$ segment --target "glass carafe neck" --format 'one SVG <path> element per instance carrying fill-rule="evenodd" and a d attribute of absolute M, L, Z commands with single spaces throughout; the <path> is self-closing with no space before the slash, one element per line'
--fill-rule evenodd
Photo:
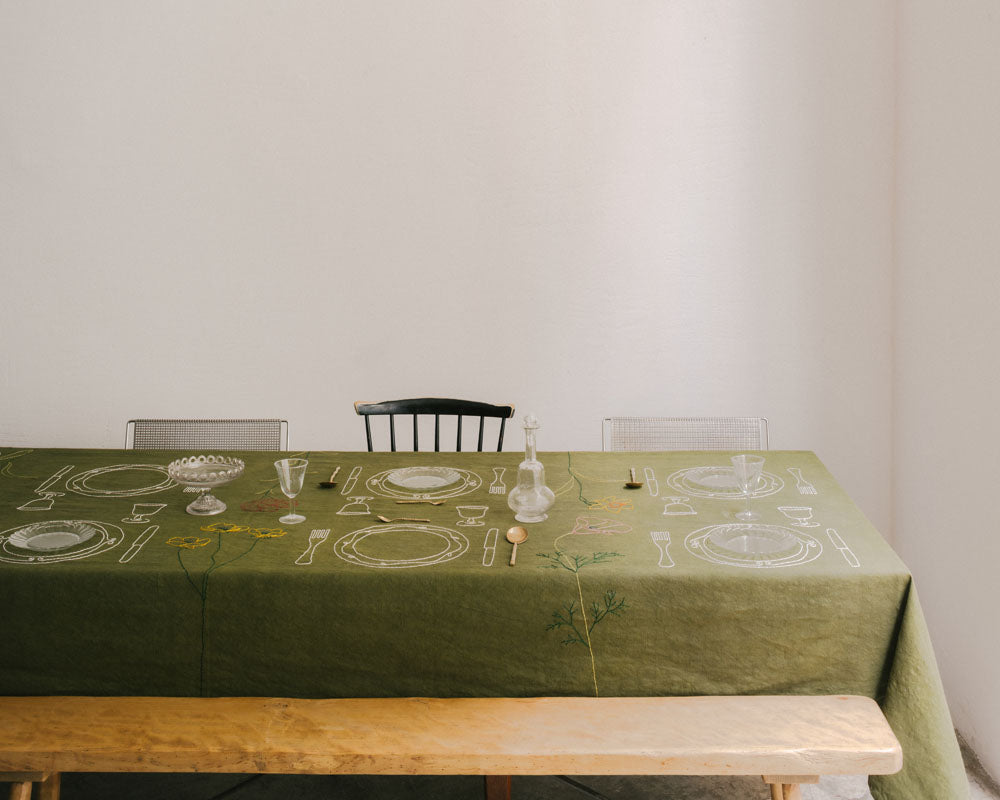
<path fill-rule="evenodd" d="M 525 459 L 528 461 L 537 461 L 535 432 L 539 427 L 537 419 L 532 413 L 524 417 L 525 445 Z"/>

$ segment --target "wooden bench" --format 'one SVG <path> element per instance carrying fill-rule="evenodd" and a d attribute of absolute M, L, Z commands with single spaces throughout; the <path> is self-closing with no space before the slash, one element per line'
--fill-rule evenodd
<path fill-rule="evenodd" d="M 763 775 L 774 800 L 800 798 L 798 785 L 828 774 L 890 774 L 902 768 L 901 748 L 874 700 L 850 696 L 732 696 L 716 697 L 429 699 L 425 698 L 333 699 L 96 697 L 0 697 L 0 779 L 14 782 L 11 798 L 28 800 L 33 782 L 41 783 L 41 798 L 58 800 L 60 772 L 159 772 L 484 775 L 487 799 L 509 798 L 511 775 Z"/>

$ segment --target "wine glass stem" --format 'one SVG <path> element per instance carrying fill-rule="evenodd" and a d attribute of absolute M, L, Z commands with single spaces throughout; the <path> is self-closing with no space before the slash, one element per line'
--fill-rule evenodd
<path fill-rule="evenodd" d="M 295 496 L 291 496 L 289 499 L 290 503 L 290 513 L 289 511 L 290 516 L 295 516 Z"/>
<path fill-rule="evenodd" d="M 748 490 L 746 494 L 746 515 L 749 519 L 751 512 L 751 501 L 752 491 Z"/>

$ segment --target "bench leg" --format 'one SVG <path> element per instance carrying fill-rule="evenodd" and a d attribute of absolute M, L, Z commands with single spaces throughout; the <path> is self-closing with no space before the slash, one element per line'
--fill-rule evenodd
<path fill-rule="evenodd" d="M 485 800 L 510 800 L 511 796 L 511 775 L 502 776 L 488 775 L 484 776 L 485 790 Z"/>
<path fill-rule="evenodd" d="M 10 793 L 10 800 L 30 800 L 32 787 L 32 781 L 20 781 L 15 783 L 11 784 Z"/>
<path fill-rule="evenodd" d="M 48 775 L 48 777 L 39 784 L 39 789 L 38 800 L 59 800 L 60 794 L 60 785 L 61 773 L 56 772 Z"/>
<path fill-rule="evenodd" d="M 768 784 L 771 792 L 771 800 L 798 800 L 802 799 L 800 784 L 805 783 L 819 783 L 819 776 L 811 775 L 780 776 L 764 775 L 762 780 Z"/>

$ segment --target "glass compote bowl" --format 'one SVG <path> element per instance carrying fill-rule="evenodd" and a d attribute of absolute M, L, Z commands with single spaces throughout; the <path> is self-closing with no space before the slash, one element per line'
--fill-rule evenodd
<path fill-rule="evenodd" d="M 736 518 L 746 522 L 760 520 L 760 514 L 751 510 L 750 504 L 753 493 L 757 489 L 765 460 L 762 456 L 748 455 L 738 455 L 732 457 L 733 472 L 736 483 L 743 493 L 746 499 L 746 509 L 735 514 Z"/>
<path fill-rule="evenodd" d="M 300 523 L 306 519 L 303 515 L 295 513 L 295 498 L 302 488 L 308 460 L 296 458 L 276 460 L 274 463 L 279 479 L 281 490 L 289 498 L 290 506 L 289 513 L 279 518 L 279 522 L 290 525 Z"/>
<path fill-rule="evenodd" d="M 811 521 L 813 514 L 813 510 L 811 507 L 797 506 L 782 506 L 777 509 L 787 517 L 793 521 L 792 524 L 801 527 L 818 527 L 819 523 Z"/>
<path fill-rule="evenodd" d="M 199 496 L 187 506 L 187 513 L 195 515 L 213 515 L 221 513 L 228 507 L 211 493 L 214 488 L 227 484 L 239 477 L 244 472 L 245 462 L 240 459 L 226 456 L 200 455 L 175 460 L 167 465 L 167 472 L 170 478 L 189 489 L 199 491 Z"/>
<path fill-rule="evenodd" d="M 460 526 L 481 526 L 485 524 L 482 519 L 488 511 L 488 506 L 458 506 L 456 510 L 462 519 L 456 523 Z"/>

